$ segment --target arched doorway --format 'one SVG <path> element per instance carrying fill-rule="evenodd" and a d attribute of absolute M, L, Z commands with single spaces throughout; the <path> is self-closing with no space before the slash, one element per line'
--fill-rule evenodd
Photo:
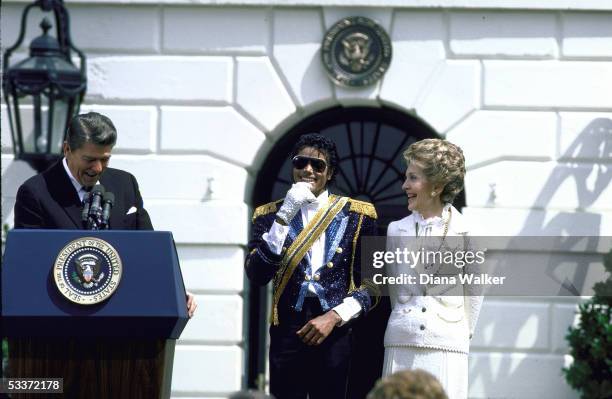
<path fill-rule="evenodd" d="M 251 203 L 255 207 L 284 197 L 291 184 L 291 166 L 289 156 L 293 147 L 299 136 L 306 133 L 316 132 L 326 135 L 337 144 L 339 155 L 339 170 L 335 182 L 330 188 L 331 192 L 373 202 L 378 212 L 379 233 L 384 235 L 389 222 L 407 216 L 406 197 L 401 189 L 406 166 L 401 153 L 412 143 L 422 139 L 439 137 L 433 129 L 417 118 L 389 107 L 374 108 L 368 107 L 336 107 L 315 114 L 297 123 L 275 144 L 257 175 Z M 248 330 L 247 367 L 246 374 L 248 387 L 257 387 L 265 371 L 267 352 L 266 348 L 268 295 L 266 289 L 250 284 L 247 308 Z M 465 205 L 465 196 L 462 192 L 454 203 L 460 209 Z"/>

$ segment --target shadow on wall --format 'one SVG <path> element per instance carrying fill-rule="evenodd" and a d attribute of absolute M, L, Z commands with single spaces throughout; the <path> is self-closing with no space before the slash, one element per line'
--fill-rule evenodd
<path fill-rule="evenodd" d="M 500 352 L 489 356 L 473 356 L 470 363 L 471 397 L 506 398 L 575 398 L 579 395 L 566 384 L 561 370 L 565 364 L 563 355 L 568 352 L 564 339 L 567 328 L 574 318 L 575 297 L 566 297 L 554 309 L 547 300 L 529 304 L 521 303 L 517 305 L 525 312 L 515 318 L 517 328 L 513 328 L 511 312 L 492 312 L 478 325 L 481 345 L 492 346 Z M 518 236 L 539 236 L 556 237 L 559 242 L 571 248 L 586 248 L 593 251 L 597 248 L 600 235 L 610 233 L 602 231 L 602 214 L 588 211 L 609 187 L 612 176 L 612 119 L 598 118 L 590 122 L 559 158 L 559 165 L 555 167 L 542 188 Z M 578 213 L 573 211 L 557 211 L 552 218 L 545 212 L 561 186 L 574 184 L 578 202 Z M 551 264 L 547 267 L 549 276 L 555 275 L 555 270 L 564 267 L 561 263 Z M 575 283 L 590 284 L 585 275 L 575 276 Z M 586 268 L 586 263 L 577 265 L 580 271 Z M 513 303 L 499 302 L 501 306 Z M 518 353 L 523 347 L 526 353 Z"/>

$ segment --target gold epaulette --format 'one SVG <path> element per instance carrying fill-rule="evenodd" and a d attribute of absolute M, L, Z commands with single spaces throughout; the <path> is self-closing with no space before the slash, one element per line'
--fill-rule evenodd
<path fill-rule="evenodd" d="M 256 208 L 252 217 L 252 221 L 255 221 L 255 219 L 261 216 L 277 211 L 277 203 L 281 202 L 282 200 L 283 199 L 265 204 L 260 206 Z"/>
<path fill-rule="evenodd" d="M 368 202 L 350 199 L 350 209 L 348 210 L 365 215 L 373 219 L 377 219 L 377 214 L 375 208 L 373 204 Z"/>

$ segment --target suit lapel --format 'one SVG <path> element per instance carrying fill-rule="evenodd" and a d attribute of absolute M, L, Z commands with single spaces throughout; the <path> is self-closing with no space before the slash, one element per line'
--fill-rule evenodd
<path fill-rule="evenodd" d="M 74 187 L 64 169 L 62 161 L 58 161 L 49 171 L 51 185 L 50 183 L 49 190 L 51 195 L 62 208 L 67 215 L 74 224 L 77 229 L 82 229 L 83 225 L 81 220 L 82 204 Z"/>
<path fill-rule="evenodd" d="M 341 210 L 334 218 L 330 224 L 326 231 L 325 244 L 325 256 L 324 263 L 329 262 L 335 253 L 335 250 L 344 234 L 348 221 L 348 216 Z"/>
<path fill-rule="evenodd" d="M 110 214 L 109 227 L 111 229 L 117 229 L 123 225 L 123 218 L 126 216 L 122 213 L 125 207 L 122 201 L 122 197 L 113 183 L 115 183 L 110 175 L 109 177 L 108 168 L 102 175 L 100 179 L 100 183 L 104 186 L 106 191 L 113 193 L 115 197 L 115 200 Z"/>
<path fill-rule="evenodd" d="M 70 218 L 75 224 L 76 227 L 80 229 L 83 227 L 82 216 L 82 205 L 79 200 L 78 204 L 74 204 L 67 207 L 65 209 L 66 212 Z M 78 194 L 77 196 L 77 201 L 78 199 Z"/>

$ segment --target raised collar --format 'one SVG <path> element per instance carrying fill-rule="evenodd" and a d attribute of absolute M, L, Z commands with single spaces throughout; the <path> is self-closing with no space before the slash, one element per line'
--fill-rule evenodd
<path fill-rule="evenodd" d="M 419 226 L 423 227 L 428 226 L 437 226 L 442 227 L 448 221 L 451 210 L 452 205 L 450 203 L 446 203 L 443 207 L 441 214 L 442 215 L 430 217 L 425 219 L 418 211 L 413 211 L 414 221 L 419 224 Z"/>
<path fill-rule="evenodd" d="M 414 212 L 410 215 L 398 221 L 396 229 L 407 232 L 413 232 L 415 227 L 415 222 L 418 223 L 417 217 L 425 223 L 435 218 L 442 220 L 442 217 L 446 216 L 445 210 L 452 214 L 448 232 L 454 234 L 464 234 L 469 231 L 465 217 L 453 206 L 450 204 L 445 204 L 442 215 L 438 217 L 430 218 L 424 220 L 418 212 Z M 441 221 L 437 220 L 435 221 L 438 223 Z M 421 225 L 419 226 L 423 227 L 425 226 Z"/>

